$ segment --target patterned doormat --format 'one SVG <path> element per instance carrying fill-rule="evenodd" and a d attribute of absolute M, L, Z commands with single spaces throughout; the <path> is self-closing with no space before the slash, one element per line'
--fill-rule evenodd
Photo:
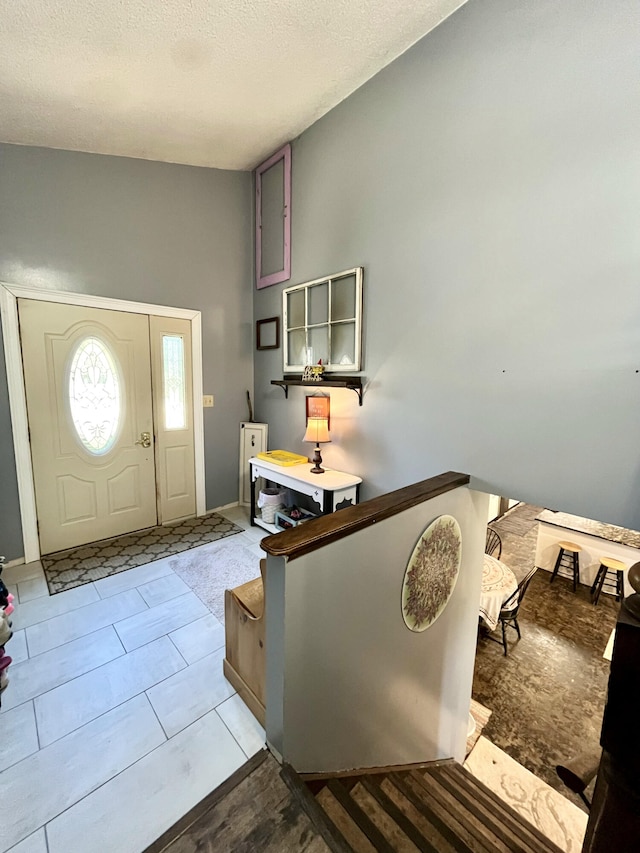
<path fill-rule="evenodd" d="M 45 556 L 41 560 L 50 593 L 55 594 L 171 555 L 242 532 L 241 528 L 219 515 L 214 513 L 200 518 L 193 518 L 173 524 L 146 529 L 115 538 L 85 545 L 72 549 Z"/>

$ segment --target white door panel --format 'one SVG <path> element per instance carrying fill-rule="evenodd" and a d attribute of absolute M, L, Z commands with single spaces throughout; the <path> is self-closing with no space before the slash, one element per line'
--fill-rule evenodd
<path fill-rule="evenodd" d="M 165 467 L 167 474 L 167 497 L 169 501 L 184 497 L 189 494 L 190 484 L 188 474 L 188 467 L 190 460 L 188 452 L 185 447 L 169 447 L 164 450 Z"/>
<path fill-rule="evenodd" d="M 195 451 L 193 413 L 193 373 L 191 359 L 191 325 L 187 320 L 155 316 L 150 316 L 150 327 L 155 410 L 157 414 L 156 425 L 157 478 L 160 516 L 163 523 L 195 515 L 196 509 L 195 476 Z"/>
<path fill-rule="evenodd" d="M 60 474 L 56 478 L 59 504 L 58 508 L 60 521 L 64 524 L 71 524 L 75 522 L 95 519 L 97 515 L 97 508 L 96 487 L 93 481 L 84 480 L 78 477 Z"/>
<path fill-rule="evenodd" d="M 149 320 L 147 315 L 20 299 L 18 304 L 41 551 L 45 554 L 154 525 L 157 521 L 154 448 L 139 443 L 142 432 L 153 436 L 153 421 L 149 343 Z"/>

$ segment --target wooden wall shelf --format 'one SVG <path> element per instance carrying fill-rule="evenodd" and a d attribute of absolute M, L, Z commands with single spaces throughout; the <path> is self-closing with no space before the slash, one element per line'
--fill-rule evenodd
<path fill-rule="evenodd" d="M 281 380 L 271 380 L 271 384 L 279 386 L 284 390 L 285 396 L 288 400 L 288 394 L 289 386 L 301 386 L 312 387 L 320 391 L 324 387 L 346 388 L 355 391 L 359 399 L 359 405 L 362 406 L 363 402 L 363 396 L 362 377 L 358 376 L 348 377 L 329 374 L 320 381 L 303 381 L 302 375 L 295 375 L 285 377 Z"/>

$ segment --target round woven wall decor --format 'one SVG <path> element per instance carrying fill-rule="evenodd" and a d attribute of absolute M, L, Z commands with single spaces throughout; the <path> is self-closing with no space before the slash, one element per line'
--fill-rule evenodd
<path fill-rule="evenodd" d="M 449 515 L 442 515 L 436 519 L 423 531 L 409 559 L 404 576 L 401 601 L 403 618 L 407 627 L 414 632 L 421 632 L 434 623 L 446 606 L 453 592 L 458 576 L 461 559 L 461 529 L 456 519 Z"/>

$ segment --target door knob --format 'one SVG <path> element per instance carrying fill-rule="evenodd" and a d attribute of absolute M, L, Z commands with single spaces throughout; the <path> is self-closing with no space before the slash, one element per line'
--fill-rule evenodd
<path fill-rule="evenodd" d="M 151 445 L 151 436 L 149 432 L 142 432 L 139 439 L 134 442 L 136 445 L 140 445 L 144 448 L 149 448 Z"/>

